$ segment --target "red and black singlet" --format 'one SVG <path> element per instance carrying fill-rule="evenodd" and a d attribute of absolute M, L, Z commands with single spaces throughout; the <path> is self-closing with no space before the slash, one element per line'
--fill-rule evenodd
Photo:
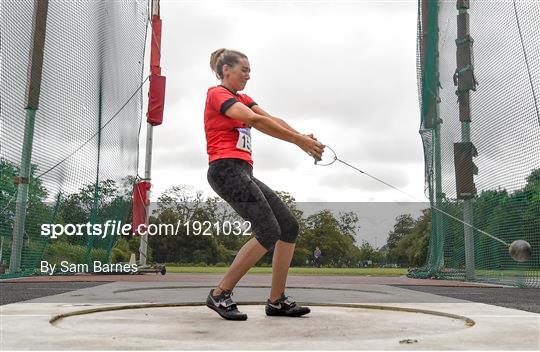
<path fill-rule="evenodd" d="M 243 159 L 253 166 L 251 155 L 251 138 L 250 131 L 251 127 L 238 120 L 233 119 L 225 115 L 226 110 L 238 101 L 251 108 L 256 103 L 248 95 L 230 92 L 226 87 L 220 85 L 208 89 L 204 115 L 204 123 L 207 145 L 207 152 L 209 156 L 209 163 L 218 159 L 231 158 Z"/>

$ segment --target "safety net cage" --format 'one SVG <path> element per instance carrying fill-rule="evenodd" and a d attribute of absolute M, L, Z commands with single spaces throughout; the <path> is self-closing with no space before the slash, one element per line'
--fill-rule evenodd
<path fill-rule="evenodd" d="M 421 118 L 420 133 L 424 147 L 426 196 L 430 199 L 432 219 L 428 259 L 424 267 L 411 270 L 408 276 L 479 281 L 530 287 L 540 287 L 540 53 L 540 3 L 536 1 L 418 1 L 417 69 Z"/>
<path fill-rule="evenodd" d="M 138 139 L 142 115 L 143 86 L 146 81 L 143 68 L 150 5 L 147 0 L 93 1 L 38 0 L 34 1 L 1 0 L 0 5 L 0 251 L 1 273 L 3 277 L 34 274 L 43 259 L 53 264 L 65 260 L 71 263 L 110 262 L 116 236 L 100 236 L 85 230 L 53 239 L 44 232 L 43 224 L 88 224 L 103 223 L 108 220 L 127 221 L 130 213 L 132 189 L 137 176 L 138 160 Z"/>

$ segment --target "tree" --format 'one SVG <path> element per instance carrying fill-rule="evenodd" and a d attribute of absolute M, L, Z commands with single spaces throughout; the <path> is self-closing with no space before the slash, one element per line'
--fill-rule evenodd
<path fill-rule="evenodd" d="M 359 260 L 362 261 L 366 261 L 370 260 L 373 261 L 376 251 L 371 245 L 370 243 L 362 239 L 362 243 L 360 247 L 359 256 Z"/>
<path fill-rule="evenodd" d="M 192 187 L 183 185 L 171 187 L 161 194 L 158 200 L 158 207 L 150 219 L 150 223 L 158 225 L 171 224 L 178 227 L 178 233 L 149 237 L 149 245 L 153 250 L 155 260 L 162 263 L 169 262 L 190 263 L 203 261 L 212 264 L 228 260 L 225 256 L 227 252 L 218 238 L 225 237 L 233 237 L 234 235 L 227 236 L 217 235 L 212 225 L 225 216 L 234 216 L 225 207 L 221 207 L 219 202 L 215 199 L 205 202 L 200 191 L 194 192 Z M 228 221 L 235 220 L 229 218 Z"/>
<path fill-rule="evenodd" d="M 410 214 L 402 214 L 395 218 L 396 223 L 393 230 L 389 233 L 387 241 L 387 245 L 389 250 L 391 250 L 396 247 L 399 241 L 405 236 L 410 233 L 414 225 L 414 220 Z"/>
<path fill-rule="evenodd" d="M 392 247 L 388 246 L 390 248 L 387 255 L 389 261 L 402 265 L 419 266 L 425 263 L 427 255 L 431 225 L 431 211 L 427 208 L 420 217 L 416 221 L 409 215 L 396 217 L 397 222 L 394 228 L 396 231 L 396 228 L 404 234 L 400 236 L 398 241 Z M 412 220 L 412 224 L 409 225 L 409 220 Z"/>
<path fill-rule="evenodd" d="M 356 238 L 357 232 L 360 228 L 359 224 L 358 226 L 359 219 L 357 214 L 351 211 L 352 212 L 339 213 L 339 217 L 338 221 L 339 227 L 341 232 L 348 236 L 356 243 Z"/>
<path fill-rule="evenodd" d="M 15 164 L 4 158 L 0 158 L 0 236 L 6 236 L 11 237 L 13 229 L 13 225 L 15 217 L 15 208 L 17 192 L 17 185 L 14 184 L 14 178 L 19 175 L 19 167 Z M 34 178 L 38 166 L 32 163 L 30 173 L 30 181 L 28 190 L 27 209 L 25 232 L 31 237 L 39 237 L 38 230 L 41 224 L 50 219 L 51 209 L 45 203 L 48 193 L 41 180 Z"/>
<path fill-rule="evenodd" d="M 294 259 L 301 264 L 305 263 L 305 260 L 311 260 L 311 256 L 315 247 L 319 247 L 322 253 L 323 259 L 323 263 L 334 263 L 337 267 L 344 266 L 358 262 L 360 249 L 354 245 L 354 238 L 342 231 L 344 224 L 337 219 L 330 210 L 325 209 L 307 217 L 306 222 L 306 230 L 299 238 L 295 253 L 298 257 Z"/>

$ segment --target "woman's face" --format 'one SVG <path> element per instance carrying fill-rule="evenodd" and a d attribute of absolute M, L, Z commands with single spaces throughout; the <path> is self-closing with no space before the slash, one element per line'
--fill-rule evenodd
<path fill-rule="evenodd" d="M 246 86 L 247 82 L 250 78 L 250 67 L 249 62 L 246 58 L 241 58 L 237 64 L 232 67 L 225 65 L 223 67 L 224 80 L 223 81 L 233 88 L 239 91 L 243 90 Z"/>

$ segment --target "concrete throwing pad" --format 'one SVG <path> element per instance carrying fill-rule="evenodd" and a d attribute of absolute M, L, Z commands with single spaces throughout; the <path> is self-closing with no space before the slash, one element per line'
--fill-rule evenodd
<path fill-rule="evenodd" d="M 333 349 L 337 345 L 341 348 L 359 348 L 366 345 L 378 346 L 385 341 L 385 345 L 411 343 L 427 336 L 435 337 L 468 329 L 474 323 L 464 318 L 402 310 L 321 306 L 312 306 L 312 314 L 301 318 L 266 317 L 263 305 L 245 305 L 240 308 L 249 315 L 248 321 L 240 322 L 229 322 L 222 320 L 204 306 L 168 307 L 133 309 L 91 312 L 85 314 L 70 316 L 57 320 L 54 324 L 65 332 L 69 331 L 75 335 L 82 335 L 89 331 L 103 339 L 109 339 L 112 331 L 116 331 L 115 338 L 125 341 L 123 347 L 130 349 L 139 347 L 143 338 L 147 347 L 199 349 L 209 350 L 222 348 L 231 349 L 254 346 L 260 349 Z M 122 326 L 122 330 L 118 331 L 118 326 Z"/>
<path fill-rule="evenodd" d="M 200 303 L 208 292 L 208 287 L 184 283 L 180 286 L 167 283 L 162 285 L 148 284 L 142 286 L 123 283 L 113 283 L 34 300 L 1 306 L 2 321 L 0 350 L 36 349 L 45 350 L 236 350 L 341 350 L 345 349 L 366 350 L 540 350 L 540 314 L 450 298 L 383 285 L 332 285 L 332 287 L 290 288 L 288 292 L 312 308 L 312 313 L 300 318 L 267 317 L 264 312 L 264 305 L 258 304 L 267 293 L 269 287 L 238 287 L 236 296 L 240 310 L 248 314 L 248 321 L 226 321 Z"/>

